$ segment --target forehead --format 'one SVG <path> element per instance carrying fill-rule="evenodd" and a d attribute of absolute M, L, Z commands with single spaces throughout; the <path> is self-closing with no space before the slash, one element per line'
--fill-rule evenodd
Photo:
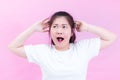
<path fill-rule="evenodd" d="M 53 22 L 53 24 L 69 24 L 68 20 L 64 17 L 63 16 L 61 17 L 57 17 Z"/>

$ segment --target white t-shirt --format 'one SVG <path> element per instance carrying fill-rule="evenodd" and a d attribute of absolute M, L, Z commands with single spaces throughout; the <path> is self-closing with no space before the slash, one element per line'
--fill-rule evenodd
<path fill-rule="evenodd" d="M 29 61 L 30 62 L 37 63 L 40 67 L 42 71 L 43 79 L 44 80 L 86 80 L 87 69 L 89 61 L 94 57 L 97 56 L 100 48 L 100 39 L 98 38 L 90 38 L 92 39 L 88 39 L 82 40 L 73 44 L 70 44 L 70 46 L 69 50 L 64 51 L 60 51 L 56 50 L 55 46 L 53 45 L 44 44 L 34 45 L 30 45 L 24 46 L 27 57 Z"/>

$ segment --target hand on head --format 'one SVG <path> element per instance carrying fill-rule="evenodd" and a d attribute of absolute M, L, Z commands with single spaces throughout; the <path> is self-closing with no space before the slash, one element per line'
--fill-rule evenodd
<path fill-rule="evenodd" d="M 41 23 L 41 21 L 39 21 L 32 25 L 35 27 L 35 31 L 44 32 L 48 32 L 49 30 L 49 18 L 44 19 Z M 88 24 L 83 21 L 75 21 L 75 27 L 78 32 L 84 31 L 87 29 L 86 26 L 87 28 L 86 24 Z"/>
<path fill-rule="evenodd" d="M 49 18 L 44 19 L 41 23 L 41 21 L 39 21 L 32 25 L 34 27 L 35 31 L 44 32 L 48 32 L 49 30 L 49 26 L 48 21 L 49 23 Z"/>
<path fill-rule="evenodd" d="M 42 32 L 48 32 L 49 30 L 49 18 L 47 18 L 43 20 L 41 24 L 42 26 L 42 30 L 41 28 Z"/>
<path fill-rule="evenodd" d="M 82 23 L 79 21 L 75 21 L 75 27 L 78 32 L 82 31 L 81 30 L 80 28 L 81 28 Z"/>
<path fill-rule="evenodd" d="M 78 32 L 85 31 L 87 30 L 87 23 L 83 21 L 75 21 L 75 27 Z"/>

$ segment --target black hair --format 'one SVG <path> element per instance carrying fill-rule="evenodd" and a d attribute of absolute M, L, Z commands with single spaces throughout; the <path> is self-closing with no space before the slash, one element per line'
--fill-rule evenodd
<path fill-rule="evenodd" d="M 73 17 L 68 13 L 64 11 L 60 11 L 55 13 L 51 16 L 49 23 L 50 28 L 49 31 L 49 36 L 50 34 L 51 26 L 56 18 L 61 17 L 65 17 L 68 22 L 70 25 L 72 34 L 73 34 L 70 39 L 69 42 L 70 43 L 74 43 L 76 38 L 75 31 L 74 33 L 75 27 L 75 25 Z M 52 39 L 51 42 L 54 46 L 55 45 Z"/>

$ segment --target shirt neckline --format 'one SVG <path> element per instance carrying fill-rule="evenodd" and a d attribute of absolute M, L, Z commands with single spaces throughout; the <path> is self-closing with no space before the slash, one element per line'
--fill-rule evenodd
<path fill-rule="evenodd" d="M 52 45 L 53 49 L 56 53 L 61 53 L 59 54 L 69 52 L 72 48 L 73 46 L 71 42 L 70 45 L 69 49 L 62 51 L 57 50 L 54 45 Z"/>

